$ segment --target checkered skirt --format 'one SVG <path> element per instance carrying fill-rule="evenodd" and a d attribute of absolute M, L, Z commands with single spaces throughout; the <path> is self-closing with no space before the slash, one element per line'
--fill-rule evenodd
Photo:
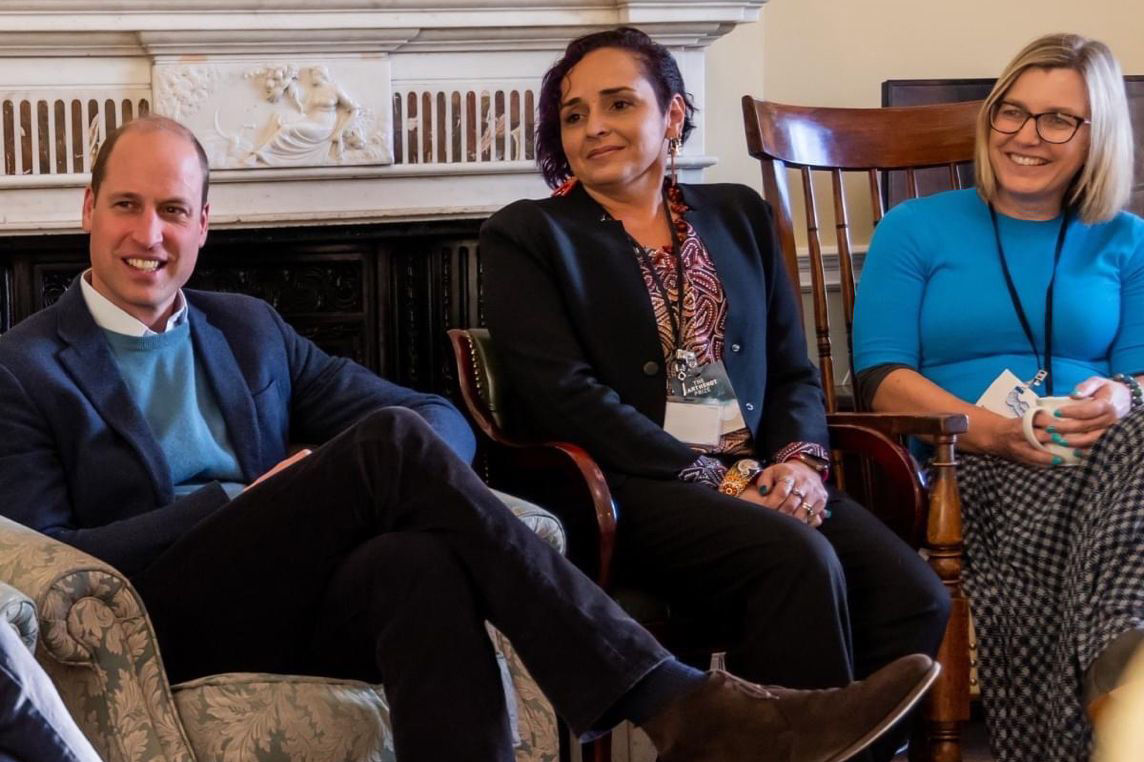
<path fill-rule="evenodd" d="M 1027 466 L 991 456 L 963 455 L 957 470 L 965 521 L 966 565 L 965 585 L 978 633 L 982 695 L 993 752 L 1000 762 L 1079 762 L 1091 756 L 1092 736 L 1080 689 L 1085 669 L 1112 639 L 1129 628 L 1144 626 L 1144 412 L 1137 411 L 1124 418 L 1094 446 L 1082 466 L 1045 469 Z"/>

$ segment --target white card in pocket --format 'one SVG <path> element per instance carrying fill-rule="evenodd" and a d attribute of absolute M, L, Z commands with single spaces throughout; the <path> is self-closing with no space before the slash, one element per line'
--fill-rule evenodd
<path fill-rule="evenodd" d="M 723 417 L 724 405 L 718 400 L 690 400 L 686 402 L 677 402 L 669 398 L 666 405 L 663 429 L 679 440 L 690 445 L 712 447 L 719 444 L 723 426 Z"/>
<path fill-rule="evenodd" d="M 1012 418 L 1021 418 L 1029 408 L 1037 405 L 1038 395 L 1015 375 L 1010 370 L 1006 369 L 996 378 L 978 400 L 975 404 L 1001 416 Z"/>

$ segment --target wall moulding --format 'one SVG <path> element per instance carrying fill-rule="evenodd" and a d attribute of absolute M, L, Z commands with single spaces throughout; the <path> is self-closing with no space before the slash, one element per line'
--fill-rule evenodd
<path fill-rule="evenodd" d="M 494 11 L 498 10 L 544 12 L 573 10 L 579 12 L 600 10 L 629 15 L 656 15 L 672 11 L 695 12 L 708 18 L 737 14 L 742 21 L 754 20 L 758 10 L 766 0 L 585 0 L 545 0 L 539 3 L 534 0 L 336 0 L 321 4 L 321 13 L 358 12 L 430 11 L 446 14 L 453 11 Z M 216 12 L 299 13 L 316 13 L 312 0 L 276 0 L 272 3 L 262 0 L 197 0 L 190 10 L 185 0 L 0 0 L 0 13 L 20 14 L 30 16 L 48 15 L 53 13 L 100 12 L 111 14 L 155 14 L 159 13 L 196 14 Z"/>

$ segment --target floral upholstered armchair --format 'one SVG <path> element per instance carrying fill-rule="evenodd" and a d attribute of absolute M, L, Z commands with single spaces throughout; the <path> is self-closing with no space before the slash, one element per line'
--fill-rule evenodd
<path fill-rule="evenodd" d="M 247 673 L 219 674 L 172 686 L 167 681 L 154 632 L 140 598 L 128 580 L 113 567 L 73 548 L 0 516 L 0 579 L 28 597 L 7 603 L 8 612 L 38 610 L 40 642 L 35 653 L 80 727 L 107 762 L 394 762 L 388 705 L 381 687 L 360 682 L 296 676 Z M 489 627 L 505 685 L 518 762 L 553 762 L 559 757 L 555 714 L 506 639 Z M 565 542 L 563 529 L 553 516 L 535 506 L 502 494 L 511 510 L 562 553 Z M 226 622 L 218 622 L 219 637 L 225 637 Z"/>

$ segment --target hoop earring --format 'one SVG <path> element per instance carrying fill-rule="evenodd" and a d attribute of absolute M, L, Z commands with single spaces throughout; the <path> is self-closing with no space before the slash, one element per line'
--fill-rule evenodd
<path fill-rule="evenodd" d="M 678 179 L 676 159 L 681 147 L 681 140 L 677 137 L 672 137 L 668 139 L 668 147 L 670 166 L 670 176 L 672 185 L 678 185 Z"/>

